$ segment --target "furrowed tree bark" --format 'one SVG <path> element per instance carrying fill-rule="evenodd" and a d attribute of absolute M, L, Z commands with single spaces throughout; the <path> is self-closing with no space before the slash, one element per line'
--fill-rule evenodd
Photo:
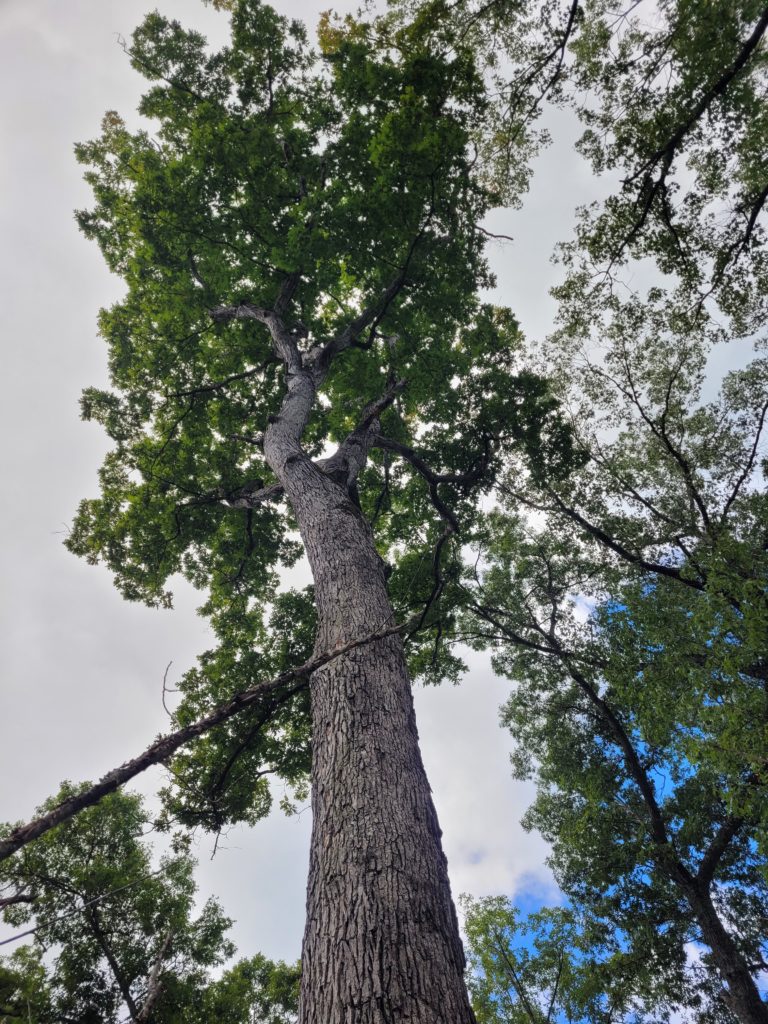
<path fill-rule="evenodd" d="M 742 1024 L 768 1024 L 768 1006 L 761 996 L 756 982 L 734 940 L 723 924 L 712 901 L 708 888 L 694 884 L 688 886 L 687 896 L 705 943 L 710 949 L 719 973 L 727 987 L 722 994 L 722 998 L 732 1012 Z"/>
<path fill-rule="evenodd" d="M 313 819 L 298 1024 L 475 1024 L 463 978 L 465 960 L 449 885 L 439 826 L 419 749 L 411 691 L 401 637 L 388 637 L 336 659 L 332 668 L 315 672 L 310 681 L 312 716 L 312 799 Z M 289 392 L 279 416 L 265 433 L 264 455 L 283 486 L 299 526 L 314 577 L 319 624 L 316 647 L 333 649 L 363 631 L 394 621 L 380 558 L 369 528 L 339 474 L 334 480 L 313 464 L 300 447 L 301 428 L 314 398 L 316 378 L 309 368 L 287 373 Z M 360 466 L 349 466 L 352 481 Z"/>

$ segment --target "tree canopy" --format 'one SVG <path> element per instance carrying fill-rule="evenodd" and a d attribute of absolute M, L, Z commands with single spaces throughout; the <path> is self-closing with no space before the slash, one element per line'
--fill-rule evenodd
<path fill-rule="evenodd" d="M 766 879 L 767 531 L 763 437 L 768 400 L 765 342 L 765 6 L 755 3 L 628 5 L 399 0 L 383 16 L 323 17 L 316 56 L 303 29 L 256 0 L 235 0 L 231 45 L 213 53 L 200 35 L 156 13 L 146 17 L 126 51 L 150 85 L 140 107 L 148 127 L 132 132 L 114 111 L 105 116 L 100 139 L 77 147 L 95 203 L 77 218 L 128 290 L 99 320 L 110 354 L 111 390 L 86 389 L 82 414 L 103 424 L 114 445 L 100 472 L 101 496 L 83 501 L 67 546 L 111 570 L 124 597 L 167 607 L 177 573 L 199 588 L 218 643 L 182 681 L 176 737 L 156 744 L 133 767 L 164 760 L 171 770 L 162 820 L 219 831 L 230 822 L 254 823 L 269 811 L 273 774 L 302 796 L 313 771 L 316 801 L 307 935 L 318 926 L 347 867 L 392 866 L 394 840 L 362 849 L 367 799 L 375 821 L 396 827 L 401 804 L 383 812 L 370 794 L 386 792 L 386 770 L 366 792 L 370 748 L 393 770 L 398 739 L 413 732 L 409 695 L 394 710 L 359 678 L 409 687 L 396 637 L 405 632 L 410 673 L 431 680 L 459 677 L 458 643 L 493 649 L 495 669 L 514 684 L 502 718 L 516 738 L 515 773 L 538 784 L 526 822 L 552 844 L 551 864 L 569 905 L 537 914 L 524 925 L 503 898 L 469 906 L 468 926 L 479 1020 L 664 1019 L 680 1009 L 705 1020 L 764 1022 Z M 606 201 L 580 212 L 575 237 L 560 247 L 559 323 L 544 343 L 526 343 L 511 312 L 481 298 L 492 283 L 483 218 L 496 206 L 520 203 L 546 132 L 546 104 L 571 107 L 584 125 L 579 148 L 596 172 L 619 180 Z M 305 993 L 340 990 L 352 1006 L 360 964 L 377 960 L 369 947 L 338 974 L 305 938 Z M 128 779 L 114 772 L 107 785 L 53 802 L 35 836 Z M 726 344 L 755 347 L 756 359 L 725 374 L 712 398 L 713 368 Z M 445 873 L 433 811 L 416 796 L 413 819 L 438 838 L 423 877 Z M 267 984 L 254 963 L 205 988 L 215 994 Z M 307 552 L 315 586 L 286 592 L 280 577 Z M 389 998 L 376 966 L 364 978 L 366 1012 Z M 440 903 L 438 931 L 453 935 L 452 913 Z M 413 734 L 413 793 L 424 775 Z M 33 835 L 20 829 L 5 840 L 8 853 Z M 130 970 L 130 978 L 152 979 L 150 960 Z M 46 967 L 25 952 L 25 979 Z M 325 1012 L 303 998 L 304 1024 Z"/>
<path fill-rule="evenodd" d="M 298 969 L 271 963 L 260 955 L 239 962 L 214 978 L 214 972 L 233 956 L 234 947 L 225 935 L 231 923 L 216 900 L 210 898 L 195 915 L 194 861 L 188 852 L 189 838 L 177 835 L 167 854 L 153 861 L 151 847 L 141 838 L 152 825 L 138 795 L 117 793 L 88 809 L 4 864 L 0 877 L 0 906 L 8 923 L 33 936 L 31 944 L 19 948 L 0 966 L 0 1013 L 6 1021 L 18 1018 L 41 1024 L 69 1021 L 98 1024 L 123 1020 L 127 1011 L 131 1020 L 156 1024 L 216 1020 L 242 1024 L 258 1019 L 266 1024 L 286 1024 L 295 1018 Z M 72 788 L 66 785 L 47 807 L 64 800 Z"/>
<path fill-rule="evenodd" d="M 621 183 L 604 204 L 582 211 L 575 239 L 561 249 L 566 278 L 558 289 L 559 323 L 551 338 L 530 350 L 568 412 L 577 458 L 565 479 L 535 478 L 518 459 L 507 465 L 475 572 L 467 577 L 468 611 L 464 637 L 496 648 L 495 666 L 516 684 L 502 716 L 518 742 L 514 762 L 517 776 L 536 778 L 538 795 L 525 820 L 553 843 L 552 867 L 580 922 L 574 948 L 590 942 L 597 966 L 611 947 L 610 970 L 599 967 L 603 995 L 634 996 L 645 1013 L 684 1007 L 698 1014 L 762 1020 L 765 1010 L 756 984 L 765 963 L 766 863 L 765 734 L 766 534 L 764 430 L 768 404 L 765 346 L 763 223 L 766 167 L 752 142 L 764 119 L 766 13 L 761 6 L 663 4 L 651 20 L 638 4 L 621 12 L 604 3 L 547 11 L 532 27 L 542 40 L 523 69 L 499 67 L 511 89 L 499 110 L 513 130 L 521 101 L 508 102 L 522 86 L 577 108 L 586 128 L 579 145 L 597 172 L 621 173 Z M 496 39 L 498 4 L 466 16 L 482 47 Z M 722 362 L 743 363 L 736 344 L 754 352 L 751 363 L 721 373 Z"/>

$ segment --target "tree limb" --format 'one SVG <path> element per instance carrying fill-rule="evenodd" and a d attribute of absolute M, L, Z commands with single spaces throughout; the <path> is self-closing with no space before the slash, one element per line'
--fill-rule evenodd
<path fill-rule="evenodd" d="M 173 935 L 169 929 L 165 935 L 164 939 L 150 974 L 148 981 L 147 994 L 141 1009 L 135 1019 L 137 1024 L 146 1024 L 150 1021 L 153 1008 L 162 993 L 162 985 L 160 981 L 160 972 Z"/>
<path fill-rule="evenodd" d="M 742 818 L 729 815 L 722 824 L 703 856 L 695 879 L 700 885 L 709 887 L 717 867 L 731 842 L 736 836 L 745 823 Z"/>
<path fill-rule="evenodd" d="M 677 567 L 649 561 L 637 553 L 631 551 L 599 527 L 587 520 L 575 509 L 567 505 L 554 490 L 547 490 L 555 504 L 556 508 L 535 503 L 506 487 L 503 491 L 514 499 L 540 511 L 549 512 L 558 511 L 582 527 L 587 533 L 606 547 L 618 554 L 622 559 L 647 571 L 673 579 L 696 590 L 703 591 L 705 587 L 704 581 L 684 576 Z"/>
<path fill-rule="evenodd" d="M 312 657 L 301 665 L 283 672 L 271 679 L 251 686 L 191 724 L 172 733 L 161 736 L 140 754 L 104 775 L 97 783 L 68 798 L 38 818 L 17 827 L 0 840 L 0 861 L 7 859 L 20 849 L 86 808 L 95 804 L 153 765 L 165 762 L 181 747 L 248 708 L 257 707 L 269 695 L 286 687 L 295 693 L 306 687 L 309 676 L 318 669 L 357 648 L 404 632 L 413 625 L 413 619 L 401 624 L 388 627 Z"/>
<path fill-rule="evenodd" d="M 635 239 L 644 226 L 656 196 L 665 193 L 667 177 L 678 148 L 685 137 L 707 111 L 714 100 L 723 95 L 732 81 L 743 69 L 758 46 L 768 26 L 768 7 L 765 7 L 749 38 L 744 43 L 736 58 L 715 83 L 703 93 L 698 102 L 663 145 L 654 151 L 642 166 L 623 181 L 627 187 L 642 177 L 640 193 L 644 195 L 643 207 L 633 226 L 624 239 L 614 259 Z M 659 176 L 653 178 L 653 171 L 660 164 Z"/>

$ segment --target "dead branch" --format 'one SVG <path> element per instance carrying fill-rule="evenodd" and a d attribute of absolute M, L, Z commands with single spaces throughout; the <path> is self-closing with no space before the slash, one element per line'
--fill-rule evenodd
<path fill-rule="evenodd" d="M 97 783 L 66 799 L 43 815 L 14 829 L 0 841 L 0 861 L 7 859 L 20 849 L 86 808 L 94 805 L 155 764 L 164 763 L 181 747 L 248 708 L 256 707 L 273 693 L 288 688 L 293 694 L 306 687 L 310 675 L 323 666 L 359 647 L 402 633 L 413 625 L 412 619 L 402 624 L 388 627 L 315 656 L 299 666 L 285 671 L 272 679 L 249 687 L 195 722 L 172 733 L 160 737 L 140 754 L 105 774 Z"/>

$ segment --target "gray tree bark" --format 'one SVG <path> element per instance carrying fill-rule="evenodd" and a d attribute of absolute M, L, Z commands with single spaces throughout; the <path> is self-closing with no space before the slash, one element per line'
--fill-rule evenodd
<path fill-rule="evenodd" d="M 411 689 L 400 636 L 391 636 L 351 651 L 312 676 L 312 829 L 299 1022 L 307 1024 L 475 1024 L 463 977 L 465 962 L 441 844 L 441 835 L 419 749 Z M 280 414 L 265 432 L 264 452 L 295 514 L 314 577 L 319 624 L 316 649 L 329 649 L 394 622 L 381 560 L 375 548 L 371 531 L 350 495 L 350 487 L 366 458 L 365 430 L 355 432 L 331 461 L 333 475 L 313 463 L 301 449 L 300 437 L 323 373 L 321 359 L 307 366 L 294 352 L 287 360 L 289 390 Z M 379 425 L 371 419 L 371 435 Z"/>

